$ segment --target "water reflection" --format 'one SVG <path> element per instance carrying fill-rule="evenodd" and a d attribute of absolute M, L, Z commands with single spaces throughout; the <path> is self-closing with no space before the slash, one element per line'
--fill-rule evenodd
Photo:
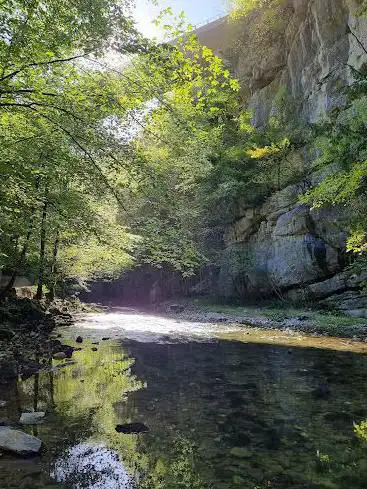
<path fill-rule="evenodd" d="M 292 349 L 263 345 L 244 344 L 231 342 L 219 342 L 214 344 L 160 345 L 129 344 L 128 351 L 137 359 L 132 371 L 147 383 L 147 389 L 135 393 L 132 399 L 153 431 L 145 438 L 146 450 L 151 454 L 150 473 L 155 471 L 155 465 L 171 468 L 177 459 L 174 448 L 177 433 L 183 433 L 193 446 L 194 474 L 199 475 L 201 482 L 216 489 L 239 487 L 251 489 L 272 487 L 282 489 L 367 488 L 364 466 L 366 448 L 359 445 L 353 432 L 353 421 L 358 422 L 367 416 L 365 401 L 367 390 L 365 379 L 367 368 L 366 357 L 354 354 L 310 349 Z M 315 398 L 314 389 L 326 382 L 330 389 L 330 395 L 324 398 Z M 162 487 L 171 489 L 185 486 L 171 474 Z M 328 465 L 325 455 L 333 461 Z"/>
<path fill-rule="evenodd" d="M 367 357 L 356 353 L 310 348 L 292 348 L 269 344 L 258 344 L 219 340 L 179 343 L 175 342 L 159 343 L 124 341 L 83 342 L 81 351 L 74 353 L 74 362 L 52 360 L 49 371 L 19 383 L 8 407 L 7 414 L 10 420 L 17 421 L 19 412 L 35 408 L 48 413 L 45 424 L 28 429 L 44 441 L 46 448 L 40 462 L 45 472 L 51 473 L 67 489 L 115 489 L 135 487 L 142 489 L 305 489 L 365 489 L 367 485 L 366 441 L 360 434 L 367 430 L 361 422 L 367 418 L 366 397 Z M 150 429 L 148 433 L 126 434 L 115 432 L 116 424 L 143 423 Z M 2 481 L 6 460 L 0 460 L 0 488 L 22 487 L 22 479 Z M 329 396 L 316 397 L 313 392 L 321 385 L 328 385 Z M 30 489 L 49 487 L 33 480 Z"/>
<path fill-rule="evenodd" d="M 66 483 L 75 489 L 130 489 L 132 486 L 132 480 L 119 460 L 118 455 L 114 452 L 101 445 L 90 445 L 85 443 L 81 443 L 67 450 L 66 454 L 56 462 L 52 475 L 57 481 Z"/>

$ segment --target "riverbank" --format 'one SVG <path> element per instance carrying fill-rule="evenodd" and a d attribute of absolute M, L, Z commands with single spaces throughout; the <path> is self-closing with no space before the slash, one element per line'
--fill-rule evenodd
<path fill-rule="evenodd" d="M 64 350 L 68 347 L 50 338 L 50 334 L 56 327 L 73 325 L 73 306 L 69 303 L 58 301 L 49 304 L 43 301 L 38 301 L 28 298 L 14 298 L 0 305 L 0 380 L 5 381 L 19 375 L 24 378 L 34 374 L 46 365 L 48 360 L 54 354 Z"/>
<path fill-rule="evenodd" d="M 211 323 L 239 324 L 250 327 L 293 331 L 305 334 L 343 338 L 350 338 L 360 341 L 367 341 L 367 319 L 349 317 L 334 311 L 307 309 L 300 309 L 281 304 L 265 304 L 261 306 L 234 306 L 214 304 L 203 300 L 195 300 L 162 305 L 162 309 L 169 315 L 188 321 Z"/>

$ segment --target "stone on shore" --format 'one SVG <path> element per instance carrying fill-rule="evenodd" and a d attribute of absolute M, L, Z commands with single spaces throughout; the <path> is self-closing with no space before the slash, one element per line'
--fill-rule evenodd
<path fill-rule="evenodd" d="M 40 452 L 42 444 L 41 440 L 31 435 L 29 435 L 21 431 L 12 429 L 7 427 L 0 427 L 0 449 L 8 452 L 12 452 L 22 456 L 36 455 Z"/>

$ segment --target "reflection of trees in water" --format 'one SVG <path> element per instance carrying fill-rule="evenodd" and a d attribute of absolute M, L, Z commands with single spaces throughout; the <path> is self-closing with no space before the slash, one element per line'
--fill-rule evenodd
<path fill-rule="evenodd" d="M 122 436 L 114 430 L 117 423 L 135 421 L 136 410 L 134 406 L 126 402 L 129 393 L 144 387 L 131 373 L 130 368 L 134 361 L 126 356 L 120 347 L 109 345 L 102 345 L 97 351 L 93 351 L 86 345 L 82 351 L 74 354 L 76 364 L 61 368 L 54 372 L 43 373 L 20 384 L 21 395 L 24 407 L 48 410 L 48 423 L 39 427 L 40 433 L 47 444 L 55 445 L 55 450 L 60 452 L 60 447 L 66 449 L 82 440 L 94 443 L 107 442 L 109 447 L 117 452 L 121 458 L 126 461 L 132 471 L 136 465 L 138 437 L 134 436 Z M 53 361 L 53 368 L 63 363 Z"/>
<path fill-rule="evenodd" d="M 46 373 L 21 384 L 21 402 L 28 396 L 28 407 L 36 407 L 41 410 L 55 407 L 48 423 L 39 427 L 41 437 L 51 450 L 61 444 L 66 449 L 83 441 L 94 443 L 107 442 L 108 448 L 115 451 L 137 481 L 140 489 L 227 489 L 240 488 L 305 489 L 343 488 L 366 489 L 367 483 L 366 442 L 353 437 L 353 420 L 358 422 L 364 417 L 366 361 L 362 356 L 317 350 L 294 349 L 291 356 L 284 347 L 246 345 L 233 342 L 221 342 L 217 344 L 176 344 L 170 345 L 130 344 L 131 356 L 137 359 L 133 371 L 136 376 L 147 381 L 148 389 L 131 372 L 132 361 L 119 346 L 102 345 L 94 353 L 86 344 L 83 351 L 74 355 L 78 364 L 60 369 L 57 373 Z M 115 431 L 115 424 L 142 421 L 152 429 L 145 435 L 123 435 Z M 328 400 L 314 401 L 311 392 L 327 378 L 330 384 L 331 394 Z"/>
<path fill-rule="evenodd" d="M 172 443 L 167 451 L 166 457 L 160 457 L 156 460 L 152 459 L 147 472 L 143 476 L 138 489 L 208 489 L 212 486 L 202 479 L 196 463 L 196 450 L 194 444 L 182 435 L 176 435 Z"/>

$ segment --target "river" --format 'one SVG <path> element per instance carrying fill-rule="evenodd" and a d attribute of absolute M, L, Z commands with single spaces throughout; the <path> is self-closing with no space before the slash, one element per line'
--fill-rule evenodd
<path fill-rule="evenodd" d="M 39 437 L 45 443 L 40 457 L 28 459 L 16 458 L 4 453 L 0 458 L 0 489 L 132 489 L 236 489 L 365 489 L 367 485 L 367 428 L 361 424 L 367 417 L 367 344 L 347 340 L 304 336 L 292 333 L 252 329 L 236 326 L 191 323 L 150 315 L 131 310 L 121 310 L 116 312 L 80 317 L 74 327 L 57 331 L 63 342 L 83 348 L 73 353 L 73 360 L 53 360 L 53 368 L 28 379 L 0 387 L 0 397 L 9 403 L 0 412 L 0 418 L 16 423 L 20 413 L 29 410 L 46 411 L 46 423 L 26 429 L 29 433 Z M 116 432 L 116 426 L 133 423 L 141 433 Z M 74 341 L 77 335 L 83 336 L 83 343 L 78 345 Z"/>

